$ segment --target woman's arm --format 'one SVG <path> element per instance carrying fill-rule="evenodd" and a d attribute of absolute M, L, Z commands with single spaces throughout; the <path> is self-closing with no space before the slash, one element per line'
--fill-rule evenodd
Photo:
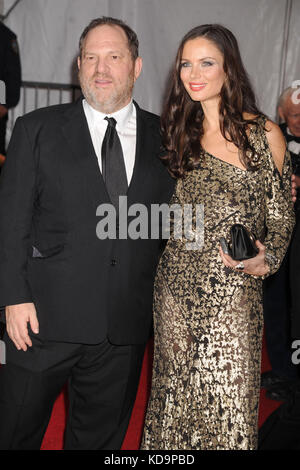
<path fill-rule="evenodd" d="M 264 166 L 265 176 L 265 210 L 266 214 L 265 221 L 267 234 L 263 244 L 258 241 L 256 243 L 259 250 L 258 255 L 253 258 L 243 261 L 244 268 L 243 272 L 264 278 L 272 274 L 278 270 L 289 244 L 294 225 L 294 215 L 291 188 L 291 162 L 289 153 L 286 149 L 286 142 L 280 128 L 273 122 L 267 121 L 265 126 L 267 131 L 264 135 L 267 150 L 266 161 Z M 226 267 L 236 268 L 240 263 L 234 260 L 220 249 L 220 254 Z"/>
<path fill-rule="evenodd" d="M 294 226 L 295 219 L 291 194 L 291 176 L 292 172 L 290 155 L 286 147 L 286 141 L 279 127 L 271 121 L 266 121 L 266 137 L 269 148 L 269 153 L 265 171 L 265 180 L 266 222 L 267 234 L 264 243 L 266 250 L 265 256 L 270 268 L 269 275 L 277 271 L 283 259 L 289 244 Z"/>

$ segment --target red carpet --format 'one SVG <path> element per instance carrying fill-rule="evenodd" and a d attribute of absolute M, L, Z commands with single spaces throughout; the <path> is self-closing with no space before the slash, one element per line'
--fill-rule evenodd
<path fill-rule="evenodd" d="M 128 430 L 122 448 L 124 450 L 138 450 L 142 433 L 144 416 L 149 393 L 151 370 L 151 366 L 153 347 L 151 340 L 147 347 L 145 354 L 141 376 L 138 392 L 134 408 Z M 59 450 L 63 448 L 63 436 L 66 418 L 66 392 L 62 391 L 55 404 L 50 422 L 42 444 L 42 450 Z M 261 393 L 259 420 L 259 425 L 261 426 L 270 413 L 274 411 L 281 403 L 266 398 L 264 389 Z M 270 368 L 270 366 L 265 347 L 263 347 L 262 362 L 262 373 Z"/>

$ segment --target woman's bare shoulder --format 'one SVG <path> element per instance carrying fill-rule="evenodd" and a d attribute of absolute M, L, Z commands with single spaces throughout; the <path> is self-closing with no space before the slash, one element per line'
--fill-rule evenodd
<path fill-rule="evenodd" d="M 282 173 L 282 169 L 284 161 L 285 154 L 286 148 L 286 141 L 284 136 L 279 126 L 274 122 L 268 119 L 265 124 L 266 133 L 266 137 L 268 141 L 272 156 L 277 167 L 280 173 Z"/>

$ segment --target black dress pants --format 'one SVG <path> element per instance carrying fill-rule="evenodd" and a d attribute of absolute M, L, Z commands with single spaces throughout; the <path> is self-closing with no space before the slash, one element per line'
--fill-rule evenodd
<path fill-rule="evenodd" d="M 69 410 L 65 438 L 65 450 L 96 450 L 105 449 L 113 450 L 120 449 L 127 429 L 136 394 L 145 346 L 139 345 L 118 346 L 110 344 L 108 340 L 96 345 L 86 345 L 45 341 L 37 336 L 32 336 L 33 346 L 26 351 L 18 351 L 5 333 L 4 338 L 6 346 L 6 364 L 0 367 L 0 450 L 39 450 L 50 418 L 53 405 L 64 384 L 69 381 Z"/>
<path fill-rule="evenodd" d="M 266 344 L 269 358 L 273 372 L 277 375 L 294 381 L 297 377 L 297 368 L 292 362 L 292 355 L 293 351 L 291 347 L 292 340 L 290 330 L 291 317 L 290 308 L 289 270 L 289 262 L 290 250 L 288 250 L 278 271 L 264 281 L 264 319 Z"/>

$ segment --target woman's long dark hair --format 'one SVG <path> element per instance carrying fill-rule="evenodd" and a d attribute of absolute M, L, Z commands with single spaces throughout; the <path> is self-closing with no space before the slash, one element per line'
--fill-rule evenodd
<path fill-rule="evenodd" d="M 256 99 L 246 71 L 242 62 L 237 41 L 233 34 L 226 27 L 216 24 L 198 26 L 185 35 L 179 47 L 174 65 L 171 74 L 171 87 L 164 104 L 161 121 L 163 145 L 167 153 L 161 158 L 174 178 L 183 177 L 186 171 L 193 169 L 199 160 L 202 151 L 201 140 L 203 133 L 203 124 L 204 114 L 200 102 L 193 101 L 185 89 L 180 78 L 181 60 L 184 46 L 187 41 L 200 37 L 204 37 L 213 42 L 223 55 L 224 61 L 223 67 L 226 77 L 220 93 L 219 121 L 221 132 L 224 138 L 238 147 L 241 161 L 246 168 L 252 170 L 257 168 L 252 158 L 254 150 L 248 140 L 246 131 L 249 124 L 256 124 L 255 120 L 244 120 L 243 113 L 245 112 L 257 115 L 261 114 L 256 105 Z"/>

